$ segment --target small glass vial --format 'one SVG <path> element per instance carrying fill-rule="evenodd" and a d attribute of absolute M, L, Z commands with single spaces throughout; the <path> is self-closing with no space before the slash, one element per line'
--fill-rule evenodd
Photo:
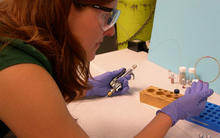
<path fill-rule="evenodd" d="M 168 77 L 169 75 L 168 79 L 170 79 L 171 84 L 172 84 L 176 83 L 174 81 L 175 76 L 173 72 L 170 71 L 172 70 L 168 70 Z"/>
<path fill-rule="evenodd" d="M 195 68 L 191 67 L 188 69 L 189 76 L 188 77 L 189 82 L 188 80 L 189 84 L 191 84 L 194 79 L 196 79 L 195 75 L 196 71 Z"/>
<path fill-rule="evenodd" d="M 174 73 L 171 73 L 171 78 L 170 76 L 171 82 L 171 84 L 174 84 L 175 83 L 174 78 L 175 78 Z"/>
<path fill-rule="evenodd" d="M 185 83 L 186 79 L 186 67 L 184 66 L 180 66 L 179 69 L 179 84 L 184 85 L 186 82 Z"/>

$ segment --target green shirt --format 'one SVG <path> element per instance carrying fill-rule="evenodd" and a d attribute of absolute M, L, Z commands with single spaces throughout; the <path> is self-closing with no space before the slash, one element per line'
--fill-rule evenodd
<path fill-rule="evenodd" d="M 0 70 L 2 70 L 13 65 L 25 63 L 31 63 L 39 65 L 43 67 L 53 76 L 52 66 L 44 54 L 42 53 L 33 46 L 23 42 L 22 40 L 14 39 L 13 39 L 11 43 L 0 51 Z M 9 132 L 9 130 L 5 124 L 0 120 L 0 138 L 2 137 Z M 3 45 L 0 45 L 0 49 L 1 47 Z"/>
<path fill-rule="evenodd" d="M 33 46 L 23 42 L 23 41 L 16 39 L 16 40 L 14 39 L 11 43 L 2 50 L 0 52 L 0 70 L 1 70 L 10 66 L 18 64 L 26 63 L 30 63 L 37 64 L 43 67 L 52 75 L 53 75 L 52 71 L 52 67 L 50 63 L 44 54 L 42 53 Z M 1 44 L 0 46 L 1 48 Z"/>

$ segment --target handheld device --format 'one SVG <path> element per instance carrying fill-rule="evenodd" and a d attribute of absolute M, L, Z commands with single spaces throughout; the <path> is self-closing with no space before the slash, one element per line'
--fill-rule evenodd
<path fill-rule="evenodd" d="M 136 64 L 132 66 L 132 67 L 128 69 L 124 69 L 118 74 L 120 75 L 118 75 L 112 79 L 112 82 L 111 80 L 110 85 L 112 89 L 108 92 L 107 96 L 109 97 L 113 95 L 112 94 L 120 90 L 121 88 L 122 90 L 123 85 L 120 83 L 118 79 L 122 77 L 126 77 L 124 76 L 131 74 L 133 76 L 133 80 L 135 76 L 134 75 L 133 71 L 137 66 Z"/>

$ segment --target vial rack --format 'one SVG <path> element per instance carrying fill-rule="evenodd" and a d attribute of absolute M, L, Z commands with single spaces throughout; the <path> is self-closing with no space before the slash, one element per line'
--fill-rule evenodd
<path fill-rule="evenodd" d="M 174 101 L 180 97 L 184 95 L 180 94 L 175 94 L 174 92 L 167 90 L 163 89 L 153 86 L 149 86 L 148 88 L 141 91 L 140 94 L 140 101 L 147 104 L 160 108 L 162 108 L 166 106 L 170 103 Z"/>
<path fill-rule="evenodd" d="M 194 123 L 207 128 L 215 131 L 220 133 L 220 106 L 209 102 L 207 102 L 204 110 L 201 112 L 199 116 L 197 116 L 187 119 L 186 120 Z"/>

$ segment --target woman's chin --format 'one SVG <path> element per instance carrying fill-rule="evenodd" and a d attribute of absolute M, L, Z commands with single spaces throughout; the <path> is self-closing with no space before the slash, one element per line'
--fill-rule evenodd
<path fill-rule="evenodd" d="M 88 61 L 92 61 L 95 57 L 95 54 L 92 55 L 88 57 Z"/>

